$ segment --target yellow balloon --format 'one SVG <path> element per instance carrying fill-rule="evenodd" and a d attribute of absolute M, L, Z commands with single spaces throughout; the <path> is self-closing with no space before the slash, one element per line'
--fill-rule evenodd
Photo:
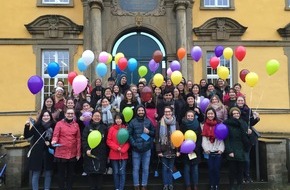
<path fill-rule="evenodd" d="M 115 56 L 115 60 L 114 58 L 116 64 L 118 64 L 119 59 L 125 57 L 125 55 L 124 54 L 119 52 L 119 54 L 118 52 Z"/>
<path fill-rule="evenodd" d="M 245 80 L 246 84 L 247 84 L 251 87 L 255 86 L 257 83 L 259 78 L 257 74 L 254 72 L 250 72 L 246 75 Z"/>
<path fill-rule="evenodd" d="M 223 54 L 223 55 L 226 60 L 230 60 L 233 55 L 233 51 L 232 48 L 228 47 L 224 49 Z"/>
<path fill-rule="evenodd" d="M 195 143 L 197 139 L 196 133 L 192 130 L 187 130 L 184 135 L 184 139 L 187 140 L 193 140 Z"/>
<path fill-rule="evenodd" d="M 180 71 L 176 71 L 172 72 L 171 76 L 171 80 L 174 85 L 176 85 L 180 83 L 182 79 L 182 75 Z"/>
<path fill-rule="evenodd" d="M 184 141 L 184 137 L 183 133 L 179 130 L 174 131 L 171 135 L 171 140 L 172 144 L 176 147 L 180 147 L 183 141 Z"/>
<path fill-rule="evenodd" d="M 219 77 L 219 78 L 224 79 L 224 80 L 228 78 L 229 74 L 229 70 L 228 67 L 223 66 L 219 66 L 217 69 L 217 73 Z"/>
<path fill-rule="evenodd" d="M 142 78 L 143 77 L 147 74 L 148 70 L 146 66 L 140 66 L 138 69 L 139 76 Z"/>
<path fill-rule="evenodd" d="M 164 79 L 163 75 L 162 75 L 159 73 L 158 73 L 154 75 L 153 79 L 153 83 L 158 87 L 160 87 L 163 83 Z"/>
<path fill-rule="evenodd" d="M 111 63 L 112 61 L 112 56 L 109 52 L 108 54 L 108 59 L 106 63 L 107 64 Z M 116 64 L 117 64 L 117 63 L 116 62 Z"/>

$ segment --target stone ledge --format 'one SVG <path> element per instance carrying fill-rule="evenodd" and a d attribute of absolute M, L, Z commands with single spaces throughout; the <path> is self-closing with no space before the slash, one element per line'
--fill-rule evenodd
<path fill-rule="evenodd" d="M 263 142 L 269 144 L 279 144 L 283 142 L 282 140 L 274 139 L 262 138 L 257 139 L 261 142 Z"/>
<path fill-rule="evenodd" d="M 26 142 L 17 143 L 13 144 L 7 145 L 4 146 L 5 149 L 14 149 L 25 148 L 30 146 L 30 143 L 26 141 Z"/>

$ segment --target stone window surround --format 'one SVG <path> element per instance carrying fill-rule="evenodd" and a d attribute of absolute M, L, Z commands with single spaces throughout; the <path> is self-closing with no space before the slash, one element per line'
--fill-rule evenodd
<path fill-rule="evenodd" d="M 69 0 L 69 3 L 67 4 L 46 4 L 42 3 L 42 0 L 37 0 L 36 5 L 38 7 L 74 7 L 74 0 Z"/>
<path fill-rule="evenodd" d="M 228 7 L 205 7 L 204 4 L 204 0 L 200 0 L 200 10 L 235 10 L 234 1 L 236 0 L 229 0 L 229 2 L 230 6 Z"/>

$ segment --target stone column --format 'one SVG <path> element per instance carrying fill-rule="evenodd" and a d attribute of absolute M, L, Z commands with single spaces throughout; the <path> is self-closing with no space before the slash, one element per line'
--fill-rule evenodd
<path fill-rule="evenodd" d="M 96 76 L 95 69 L 97 58 L 97 57 L 102 50 L 102 28 L 101 17 L 101 13 L 104 7 L 103 5 L 103 1 L 101 0 L 89 0 L 90 12 L 90 30 L 91 50 L 94 52 L 95 56 L 95 60 L 90 66 L 91 70 L 90 73 L 90 77 L 91 81 L 93 81 L 100 76 Z"/>

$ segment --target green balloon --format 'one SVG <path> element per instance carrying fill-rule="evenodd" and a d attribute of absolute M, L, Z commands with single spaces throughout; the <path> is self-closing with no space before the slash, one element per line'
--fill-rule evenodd
<path fill-rule="evenodd" d="M 133 115 L 133 109 L 130 107 L 125 107 L 122 112 L 122 113 L 124 116 L 125 121 L 128 122 L 132 119 Z"/>
<path fill-rule="evenodd" d="M 143 77 L 147 74 L 148 70 L 146 66 L 140 66 L 138 69 L 139 76 L 142 77 Z"/>
<path fill-rule="evenodd" d="M 90 132 L 87 139 L 89 147 L 92 149 L 96 147 L 100 144 L 102 137 L 101 133 L 97 130 L 94 130 Z"/>
<path fill-rule="evenodd" d="M 279 70 L 280 64 L 277 60 L 273 59 L 272 59 L 268 61 L 266 65 L 266 70 L 269 76 L 273 75 L 275 73 Z"/>
<path fill-rule="evenodd" d="M 124 128 L 120 128 L 122 129 L 119 129 L 117 135 L 117 139 L 119 143 L 120 144 L 122 145 L 123 144 L 128 140 L 129 136 L 128 130 Z"/>

